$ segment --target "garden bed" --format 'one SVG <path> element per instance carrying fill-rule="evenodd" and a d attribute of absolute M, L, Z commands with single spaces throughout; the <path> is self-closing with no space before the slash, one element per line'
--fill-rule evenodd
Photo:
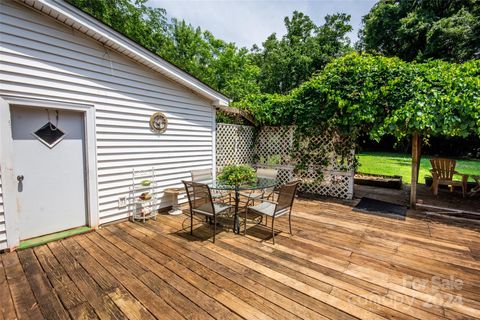
<path fill-rule="evenodd" d="M 354 177 L 354 183 L 360 185 L 364 185 L 378 187 L 394 189 L 402 189 L 402 176 L 391 176 L 385 175 L 369 174 L 365 173 L 357 172 Z"/>

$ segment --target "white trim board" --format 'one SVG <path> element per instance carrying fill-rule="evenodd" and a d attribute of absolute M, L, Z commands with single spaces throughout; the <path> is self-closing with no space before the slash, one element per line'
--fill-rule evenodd
<path fill-rule="evenodd" d="M 75 104 L 66 102 L 37 99 L 31 99 L 13 96 L 0 96 L 0 167 L 2 179 L 2 187 L 4 204 L 7 245 L 9 249 L 13 249 L 19 245 L 20 241 L 18 221 L 15 213 L 17 213 L 16 192 L 15 187 L 17 183 L 13 173 L 13 139 L 11 133 L 11 128 L 10 105 L 17 105 L 43 108 L 49 107 L 80 112 L 84 114 L 85 131 L 86 169 L 87 188 L 86 192 L 87 196 L 87 225 L 95 229 L 99 226 L 99 218 L 98 190 L 97 175 L 96 142 L 95 117 L 95 110 L 94 105 Z"/>
<path fill-rule="evenodd" d="M 230 99 L 179 68 L 168 62 L 94 18 L 75 7 L 62 0 L 16 0 L 47 15 L 68 26 L 100 42 L 105 46 L 113 50 L 123 54 L 138 62 L 143 64 L 176 82 L 181 84 L 194 92 L 207 99 L 216 107 L 224 107 L 229 105 Z"/>

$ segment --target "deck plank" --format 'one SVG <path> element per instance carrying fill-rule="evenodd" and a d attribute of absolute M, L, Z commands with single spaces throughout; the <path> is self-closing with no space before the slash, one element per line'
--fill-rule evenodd
<path fill-rule="evenodd" d="M 251 226 L 246 237 L 219 228 L 215 244 L 211 242 L 212 230 L 199 219 L 195 219 L 194 234 L 190 236 L 187 216 L 158 215 L 158 220 L 145 223 L 123 222 L 101 228 L 96 232 L 77 236 L 32 249 L 0 255 L 0 320 L 17 318 L 40 319 L 86 319 L 105 318 L 151 319 L 155 318 L 196 319 L 370 319 L 465 319 L 480 318 L 480 230 L 460 222 L 426 215 L 418 211 L 408 211 L 405 221 L 354 212 L 348 204 L 326 201 L 297 199 L 293 212 L 293 237 L 288 232 L 288 220 L 284 217 L 276 220 L 276 244 L 272 245 L 270 229 L 260 226 Z M 458 287 L 441 286 L 434 280 L 457 281 Z"/>
<path fill-rule="evenodd" d="M 28 249 L 17 252 L 26 276 L 44 317 L 48 319 L 70 319 L 68 313 L 64 308 L 43 271 L 32 249 Z"/>
<path fill-rule="evenodd" d="M 0 309 L 1 319 L 16 319 L 15 307 L 13 301 L 8 283 L 6 277 L 5 270 L 2 259 L 0 259 Z"/>
<path fill-rule="evenodd" d="M 108 295 L 108 293 L 105 293 L 89 274 L 81 265 L 65 248 L 60 241 L 49 243 L 48 246 L 56 258 L 85 297 L 88 297 L 88 301 L 98 315 L 100 319 L 126 319 L 126 317 L 114 303 Z"/>
<path fill-rule="evenodd" d="M 179 246 L 163 241 L 162 237 L 140 226 L 134 226 L 134 228 L 123 228 L 123 230 L 133 236 L 142 238 L 143 233 L 149 237 L 143 241 L 151 247 L 161 249 L 169 255 L 174 261 L 168 262 L 165 266 L 173 272 L 177 272 L 181 269 L 184 276 L 189 278 L 198 285 L 208 285 L 207 281 L 227 291 L 213 294 L 220 301 L 222 300 L 218 298 L 218 294 L 226 295 L 225 305 L 230 306 L 232 310 L 236 310 L 240 314 L 248 312 L 245 317 L 253 316 L 263 318 L 264 314 L 275 319 L 295 319 L 295 315 L 289 313 L 285 313 L 283 309 L 272 306 L 265 305 L 263 300 L 256 295 L 236 286 L 234 282 L 219 275 L 200 264 L 185 256 L 189 251 Z M 237 303 L 231 305 L 232 295 Z M 261 310 L 263 314 L 259 314 L 256 310 Z M 203 281 L 199 276 L 206 279 Z M 238 278 L 242 275 L 236 275 Z"/>
<path fill-rule="evenodd" d="M 213 319 L 207 313 L 189 300 L 172 286 L 163 280 L 153 272 L 149 270 L 138 277 L 140 280 L 179 313 L 188 319 Z M 117 237 L 108 230 L 102 230 L 99 234 L 112 244 L 116 244 L 119 249 L 124 249 L 125 251 L 136 252 L 134 255 L 143 266 L 151 266 L 156 269 L 157 274 L 162 268 L 157 266 L 152 259 L 152 256 L 156 256 L 155 252 L 148 252 L 150 255 L 142 255 L 141 252 L 144 252 L 143 243 L 139 243 L 137 248 L 127 237 Z M 125 268 L 130 269 L 131 265 L 124 260 L 120 262 Z"/>
<path fill-rule="evenodd" d="M 124 268 L 112 257 L 108 253 L 104 251 L 88 238 L 87 236 L 75 238 L 81 246 L 116 278 L 138 300 L 156 317 L 159 318 L 165 317 L 182 319 L 183 317 L 158 296 L 142 283 L 137 277 L 132 275 L 128 270 Z"/>
<path fill-rule="evenodd" d="M 270 259 L 270 263 L 281 264 L 296 271 L 296 273 L 306 275 L 315 279 L 319 279 L 331 285 L 332 289 L 330 292 L 336 289 L 341 289 L 351 293 L 349 300 L 356 299 L 360 301 L 364 301 L 365 297 L 373 301 L 377 301 L 377 309 L 381 310 L 381 314 L 389 314 L 392 308 L 411 316 L 420 315 L 425 319 L 433 319 L 443 316 L 443 308 L 434 314 L 429 313 L 437 310 L 430 308 L 427 312 L 391 299 L 387 296 L 389 289 L 384 287 L 378 291 L 378 283 L 368 282 L 359 277 L 342 277 L 337 273 L 331 273 L 327 272 L 322 268 L 317 268 L 317 265 L 307 260 L 302 260 L 286 255 L 273 255 L 267 256 L 259 250 L 252 250 L 252 254 L 265 257 Z M 391 312 L 392 316 L 397 312 Z M 234 250 L 237 252 L 239 246 Z M 228 243 L 234 244 L 232 241 Z"/>
<path fill-rule="evenodd" d="M 92 277 L 97 283 L 119 308 L 129 319 L 154 319 L 153 315 L 137 300 L 104 268 L 79 245 L 73 238 L 62 241 L 63 246 L 73 254 L 86 271 L 87 270 Z"/>
<path fill-rule="evenodd" d="M 200 245 L 196 245 L 188 241 L 182 237 L 171 237 L 172 240 L 184 245 L 188 245 L 196 247 L 196 251 L 185 255 L 189 257 L 196 252 L 198 259 L 202 260 L 207 259 L 214 262 L 215 266 L 224 270 L 228 270 L 233 273 L 232 279 L 240 279 L 239 281 L 244 284 L 248 281 L 257 287 L 256 293 L 261 292 L 268 301 L 267 304 L 271 301 L 275 301 L 288 310 L 293 310 L 295 314 L 301 316 L 305 319 L 328 319 L 314 310 L 319 310 L 320 302 L 298 291 L 292 289 L 285 285 L 231 260 L 205 248 Z M 164 230 L 165 226 L 156 224 L 151 226 Z M 189 239 L 191 239 L 189 235 L 184 235 Z M 243 277 L 238 277 L 239 274 Z M 272 297 L 272 299 L 267 298 Z"/>
<path fill-rule="evenodd" d="M 10 288 L 11 295 L 15 308 L 17 317 L 20 319 L 43 319 L 43 316 L 21 265 L 16 252 L 12 252 L 2 256 L 3 264 L 8 284 Z"/>
<path fill-rule="evenodd" d="M 218 319 L 225 318 L 240 318 L 223 305 L 191 284 L 187 280 L 177 273 L 172 271 L 165 266 L 171 259 L 165 260 L 165 255 L 161 253 L 160 258 L 154 251 L 156 250 L 149 250 L 148 246 L 141 242 L 140 243 L 128 236 L 122 236 L 121 239 L 124 239 L 125 245 L 123 245 L 117 241 L 113 242 L 122 250 L 129 252 L 133 250 L 138 252 L 137 258 L 155 274 L 172 287 L 179 291 L 184 296 L 190 300 L 184 302 L 184 306 L 190 305 L 192 310 L 185 315 L 188 315 L 197 308 L 197 306 L 204 310 L 205 312 Z"/>
<path fill-rule="evenodd" d="M 48 247 L 45 245 L 33 249 L 40 264 L 46 275 L 60 299 L 63 305 L 73 319 L 98 319 L 98 317 L 90 304 L 70 278 L 67 273 L 55 257 Z"/>

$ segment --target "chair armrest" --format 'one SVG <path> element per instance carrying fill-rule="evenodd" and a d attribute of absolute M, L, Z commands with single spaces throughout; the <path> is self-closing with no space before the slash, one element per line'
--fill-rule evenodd
<path fill-rule="evenodd" d="M 457 175 L 462 176 L 463 179 L 465 179 L 465 176 L 468 180 L 469 174 L 463 174 L 457 171 L 454 171 L 454 175 Z"/>

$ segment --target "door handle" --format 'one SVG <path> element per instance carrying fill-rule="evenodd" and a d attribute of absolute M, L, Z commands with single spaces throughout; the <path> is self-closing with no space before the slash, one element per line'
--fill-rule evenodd
<path fill-rule="evenodd" d="M 24 180 L 24 176 L 22 175 L 18 175 L 17 178 L 18 181 L 21 182 Z"/>

